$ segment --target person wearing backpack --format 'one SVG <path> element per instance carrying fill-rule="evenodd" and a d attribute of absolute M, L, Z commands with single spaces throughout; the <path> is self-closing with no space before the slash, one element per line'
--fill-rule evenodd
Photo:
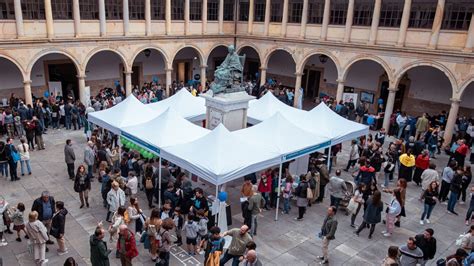
<path fill-rule="evenodd" d="M 169 218 L 166 219 L 162 221 L 162 227 L 159 231 L 159 233 L 161 241 L 160 240 L 159 255 L 160 261 L 155 265 L 157 266 L 169 266 L 170 255 L 170 251 L 172 243 L 171 236 L 171 231 L 174 227 L 175 225 L 173 219 Z"/>
<path fill-rule="evenodd" d="M 7 161 L 9 165 L 11 181 L 15 181 L 20 180 L 20 179 L 17 174 L 17 164 L 20 159 L 20 156 L 17 150 L 13 144 L 13 139 L 11 138 L 7 138 L 6 142 L 7 142 L 5 149 L 6 148 Z"/>
<path fill-rule="evenodd" d="M 220 228 L 216 226 L 214 226 L 210 228 L 208 236 L 208 240 L 207 244 L 205 248 L 204 260 L 205 266 L 218 266 L 219 264 L 219 259 L 223 251 L 225 243 L 225 239 L 219 235 L 221 231 Z"/>

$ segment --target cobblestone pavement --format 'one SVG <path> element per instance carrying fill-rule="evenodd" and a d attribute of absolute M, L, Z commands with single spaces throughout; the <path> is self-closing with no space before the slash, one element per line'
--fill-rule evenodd
<path fill-rule="evenodd" d="M 40 196 L 41 191 L 48 189 L 56 200 L 63 200 L 69 212 L 67 217 L 65 238 L 69 253 L 62 256 L 56 255 L 56 245 L 51 247 L 47 255 L 50 265 L 61 265 L 68 256 L 73 256 L 80 265 L 90 265 L 89 254 L 89 239 L 98 221 L 105 220 L 106 212 L 102 205 L 98 182 L 94 182 L 90 194 L 91 208 L 78 209 L 80 204 L 78 194 L 73 191 L 72 181 L 67 178 L 66 165 L 64 161 L 63 149 L 66 138 L 73 139 L 77 159 L 76 164 L 82 161 L 85 138 L 83 133 L 79 131 L 74 132 L 62 130 L 51 130 L 44 137 L 47 150 L 31 152 L 33 175 L 21 177 L 21 181 L 11 182 L 0 176 L 0 192 L 13 206 L 21 201 L 27 206 L 26 217 L 34 199 Z M 316 256 L 321 255 L 322 241 L 317 238 L 329 201 L 326 197 L 324 203 L 308 208 L 304 221 L 298 222 L 293 219 L 296 215 L 296 206 L 292 209 L 290 215 L 280 215 L 279 221 L 274 220 L 274 211 L 263 212 L 259 218 L 258 234 L 255 240 L 259 257 L 265 265 L 314 265 L 318 262 Z M 395 233 L 391 238 L 384 238 L 379 232 L 384 229 L 382 224 L 377 225 L 373 239 L 368 240 L 366 230 L 358 237 L 353 234 L 349 219 L 342 211 L 337 214 L 339 225 L 335 240 L 330 243 L 330 265 L 380 265 L 389 245 L 400 245 L 406 242 L 407 238 L 421 232 L 428 226 L 419 225 L 419 217 L 423 207 L 417 198 L 421 190 L 412 183 L 408 187 L 406 209 L 407 217 L 403 219 L 401 228 L 396 228 Z M 437 205 L 433 212 L 430 225 L 434 230 L 438 243 L 437 258 L 454 252 L 456 248 L 454 244 L 455 240 L 460 233 L 466 230 L 463 220 L 467 206 L 458 204 L 456 208 L 460 216 L 447 215 L 445 205 Z M 34 265 L 32 257 L 27 251 L 26 242 L 15 242 L 15 235 L 6 234 L 9 245 L 0 248 L 0 255 L 4 265 Z M 233 227 L 239 226 L 242 222 L 238 202 L 241 181 L 237 180 L 227 185 L 233 218 Z M 173 247 L 172 252 L 171 265 L 195 265 L 203 262 L 201 256 L 190 257 L 179 247 Z M 146 251 L 140 245 L 139 249 L 140 255 L 133 261 L 133 265 L 153 265 Z M 349 145 L 345 142 L 342 155 L 338 157 L 339 167 L 345 166 Z M 442 154 L 436 161 L 440 170 L 446 165 L 447 157 Z M 214 193 L 215 187 L 200 182 L 194 186 L 200 186 L 210 193 Z M 119 261 L 111 256 L 112 265 L 119 265 Z M 140 193 L 141 203 L 145 202 L 144 193 Z M 147 215 L 149 212 L 145 204 L 141 204 Z M 362 214 L 359 214 L 356 223 L 360 223 Z M 348 174 L 344 172 L 345 178 L 349 178 Z"/>

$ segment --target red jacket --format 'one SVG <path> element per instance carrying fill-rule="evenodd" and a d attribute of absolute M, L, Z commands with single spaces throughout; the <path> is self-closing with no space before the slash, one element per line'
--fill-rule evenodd
<path fill-rule="evenodd" d="M 456 150 L 456 152 L 464 156 L 466 156 L 468 152 L 469 149 L 467 145 L 463 143 L 463 144 L 459 146 Z"/>
<path fill-rule="evenodd" d="M 429 166 L 429 160 L 430 162 L 429 156 L 424 156 L 421 154 L 419 155 L 418 155 L 415 161 L 415 165 L 416 167 L 424 170 L 428 168 Z"/>
<path fill-rule="evenodd" d="M 127 257 L 131 259 L 137 256 L 138 256 L 138 251 L 136 245 L 135 239 L 134 237 L 134 233 L 127 229 L 128 233 L 128 235 L 125 240 L 125 244 L 126 256 Z M 121 243 L 120 238 L 122 238 L 121 234 L 119 237 L 119 239 L 117 242 L 117 249 L 120 253 L 121 249 Z"/>
<path fill-rule="evenodd" d="M 263 178 L 261 178 L 258 187 L 258 191 L 262 193 L 266 193 L 271 192 L 272 186 L 272 177 L 267 175 L 267 179 L 266 183 L 263 182 Z"/>

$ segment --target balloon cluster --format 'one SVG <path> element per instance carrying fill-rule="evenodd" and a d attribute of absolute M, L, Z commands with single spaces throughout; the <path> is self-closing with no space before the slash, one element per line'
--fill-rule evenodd
<path fill-rule="evenodd" d="M 134 150 L 140 153 L 143 158 L 150 159 L 156 158 L 158 156 L 156 156 L 151 152 L 146 149 L 123 137 L 122 136 L 120 140 L 122 144 L 126 148 Z"/>

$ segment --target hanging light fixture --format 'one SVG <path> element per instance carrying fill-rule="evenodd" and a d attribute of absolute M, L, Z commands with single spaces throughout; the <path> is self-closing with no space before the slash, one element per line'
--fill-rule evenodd
<path fill-rule="evenodd" d="M 325 63 L 328 61 L 328 56 L 327 56 L 323 54 L 319 56 L 319 58 L 320 62 L 324 64 Z"/>
<path fill-rule="evenodd" d="M 150 49 L 146 49 L 143 51 L 145 56 L 148 58 L 151 54 L 151 50 Z"/>

